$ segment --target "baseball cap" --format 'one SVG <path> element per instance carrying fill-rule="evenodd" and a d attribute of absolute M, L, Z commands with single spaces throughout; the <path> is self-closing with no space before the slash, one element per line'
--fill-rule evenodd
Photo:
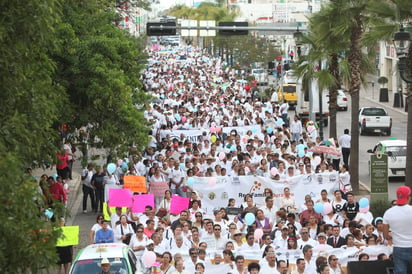
<path fill-rule="evenodd" d="M 327 235 L 324 233 L 322 232 L 317 235 L 318 238 L 321 237 L 327 238 Z"/>
<path fill-rule="evenodd" d="M 411 189 L 407 186 L 402 186 L 398 188 L 396 192 L 397 198 L 396 204 L 399 205 L 403 205 L 408 203 L 409 197 L 411 193 Z"/>

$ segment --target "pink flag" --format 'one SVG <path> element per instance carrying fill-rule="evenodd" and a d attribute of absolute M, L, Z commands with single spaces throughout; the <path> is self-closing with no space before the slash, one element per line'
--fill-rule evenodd
<path fill-rule="evenodd" d="M 148 205 L 152 206 L 154 209 L 154 195 L 152 194 L 142 194 L 140 195 L 133 195 L 133 203 L 132 212 L 135 213 L 140 213 L 145 212 L 145 207 Z"/>
<path fill-rule="evenodd" d="M 109 189 L 109 206 L 120 207 L 131 207 L 132 205 L 132 194 L 129 189 L 119 189 L 111 188 L 113 189 Z"/>
<path fill-rule="evenodd" d="M 185 197 L 181 197 L 179 196 L 173 195 L 171 201 L 170 209 L 170 213 L 175 214 L 180 214 L 181 212 L 182 211 L 189 208 L 189 203 L 190 199 Z"/>

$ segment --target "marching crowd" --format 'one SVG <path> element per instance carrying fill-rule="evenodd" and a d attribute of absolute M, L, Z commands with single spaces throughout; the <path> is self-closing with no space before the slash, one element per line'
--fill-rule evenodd
<path fill-rule="evenodd" d="M 87 201 L 90 196 L 92 208 L 98 215 L 90 233 L 90 243 L 124 242 L 131 247 L 138 259 L 138 268 L 144 273 L 151 273 L 152 269 L 144 263 L 144 253 L 151 251 L 155 252 L 161 273 L 208 273 L 215 271 L 230 273 L 345 273 L 346 267 L 341 266 L 339 254 L 333 250 L 354 250 L 358 261 L 368 260 L 371 255 L 366 252 L 368 247 L 379 245 L 387 247 L 387 251 L 376 255 L 374 259 L 391 260 L 392 240 L 384 234 L 384 218 L 372 215 L 371 211 L 363 210 L 350 188 L 349 158 L 350 138 L 348 129 L 339 139 L 321 140 L 317 133 L 316 123 L 310 121 L 304 124 L 298 116 L 288 117 L 288 103 L 277 102 L 276 95 L 266 99 L 260 97 L 258 88 L 246 81 L 233 70 L 227 69 L 221 59 L 210 57 L 200 49 L 191 46 L 179 48 L 168 47 L 148 49 L 151 58 L 142 78 L 145 88 L 154 98 L 151 103 L 145 106 L 144 117 L 153 124 L 148 147 L 143 151 L 124 159 L 118 159 L 116 171 L 108 172 L 107 168 L 90 165 L 82 171 L 83 195 L 83 211 L 87 213 Z M 202 209 L 202 200 L 196 192 L 190 178 L 203 177 L 225 177 L 229 179 L 241 176 L 252 175 L 266 177 L 280 183 L 288 177 L 333 172 L 338 174 L 339 187 L 331 192 L 325 189 L 316 198 L 308 194 L 303 201 L 295 200 L 289 187 L 284 186 L 282 199 L 274 199 L 275 194 L 270 187 L 264 190 L 264 204 L 258 205 L 254 200 L 253 193 L 246 195 L 241 205 L 229 196 L 227 207 L 215 208 L 212 215 Z M 147 206 L 144 213 L 134 214 L 129 207 L 125 212 L 122 208 L 106 209 L 111 221 L 105 221 L 103 203 L 108 201 L 108 189 L 113 188 L 122 188 L 123 178 L 129 175 L 145 176 L 149 190 L 151 184 L 158 182 L 168 182 L 170 187 L 163 196 L 156 198 L 155 207 Z M 190 198 L 189 208 L 176 215 L 168 212 L 174 195 Z M 331 147 L 338 153 L 316 153 L 312 148 L 324 145 Z M 299 254 L 291 259 L 283 254 Z M 318 210 L 315 204 L 323 204 L 323 210 Z M 250 253 L 259 259 L 250 260 Z M 197 132 L 192 136 L 185 136 L 191 132 Z M 230 208 L 238 209 L 234 215 Z"/>

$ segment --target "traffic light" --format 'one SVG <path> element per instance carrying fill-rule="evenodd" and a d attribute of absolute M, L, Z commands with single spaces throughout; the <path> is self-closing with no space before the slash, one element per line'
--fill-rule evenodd
<path fill-rule="evenodd" d="M 240 30 L 235 28 L 238 27 L 248 27 L 248 22 L 219 22 L 219 27 L 233 27 L 233 29 L 225 30 L 219 30 L 219 34 L 222 35 L 248 35 L 248 30 Z"/>
<path fill-rule="evenodd" d="M 148 24 L 147 22 L 146 31 L 148 36 L 172 36 L 176 35 L 176 22 L 149 22 Z M 162 29 L 161 26 L 168 27 L 172 27 L 174 28 L 170 28 Z M 152 28 L 152 27 L 156 27 L 157 28 Z"/>

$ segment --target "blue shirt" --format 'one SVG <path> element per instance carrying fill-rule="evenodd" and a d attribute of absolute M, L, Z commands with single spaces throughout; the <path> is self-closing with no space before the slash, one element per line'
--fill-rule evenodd
<path fill-rule="evenodd" d="M 108 229 L 106 230 L 101 229 L 96 232 L 95 241 L 95 243 L 113 243 L 114 241 L 114 235 L 113 231 Z"/>

